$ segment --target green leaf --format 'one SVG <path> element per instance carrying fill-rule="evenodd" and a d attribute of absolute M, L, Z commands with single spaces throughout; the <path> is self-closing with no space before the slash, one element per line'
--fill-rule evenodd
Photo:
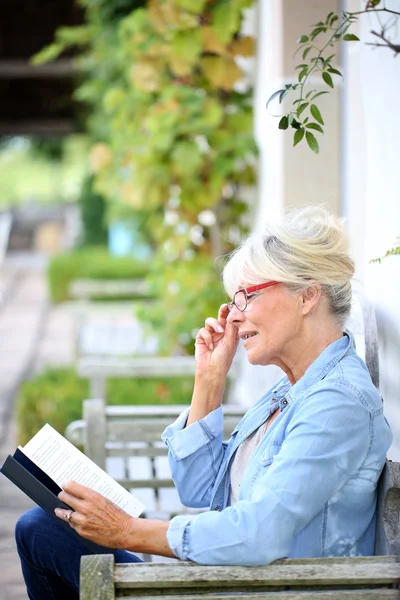
<path fill-rule="evenodd" d="M 360 41 L 359 39 L 356 35 L 352 34 L 347 34 L 342 37 L 343 41 Z"/>
<path fill-rule="evenodd" d="M 280 120 L 279 125 L 279 129 L 286 130 L 287 128 L 288 130 L 289 122 L 288 116 L 284 115 Z"/>
<path fill-rule="evenodd" d="M 304 51 L 302 55 L 302 59 L 305 60 L 310 51 L 312 50 L 313 46 L 308 46 Z"/>
<path fill-rule="evenodd" d="M 322 32 L 326 32 L 326 27 L 319 27 L 315 29 L 314 29 L 310 36 L 311 40 L 313 40 Z"/>
<path fill-rule="evenodd" d="M 301 125 L 299 121 L 297 121 L 294 117 L 291 124 L 291 127 L 297 130 L 299 130 L 301 127 Z"/>
<path fill-rule="evenodd" d="M 289 113 L 288 116 L 288 125 L 291 126 L 293 122 L 294 118 L 293 113 Z"/>
<path fill-rule="evenodd" d="M 340 18 L 336 15 L 335 15 L 331 18 L 330 25 L 331 26 L 332 26 L 334 22 L 338 20 Z"/>
<path fill-rule="evenodd" d="M 63 44 L 54 43 L 47 46 L 40 51 L 31 58 L 31 63 L 34 65 L 40 65 L 56 59 L 62 53 L 65 48 Z"/>
<path fill-rule="evenodd" d="M 282 91 L 279 97 L 279 103 L 282 103 L 282 101 L 287 94 L 290 90 L 292 88 L 288 87 L 287 89 L 283 90 Z"/>
<path fill-rule="evenodd" d="M 297 39 L 297 43 L 305 43 L 309 41 L 309 37 L 307 35 L 303 35 L 301 36 Z"/>
<path fill-rule="evenodd" d="M 332 88 L 334 88 L 334 86 L 332 78 L 329 73 L 325 72 L 323 72 L 322 75 L 322 77 L 326 84 Z"/>
<path fill-rule="evenodd" d="M 300 128 L 295 132 L 293 140 L 293 147 L 297 145 L 303 138 L 304 136 L 305 130 L 304 128 Z"/>
<path fill-rule="evenodd" d="M 318 108 L 315 104 L 312 104 L 310 108 L 311 115 L 313 116 L 316 121 L 322 125 L 324 125 L 324 121 Z"/>
<path fill-rule="evenodd" d="M 315 123 L 310 123 L 306 125 L 307 130 L 308 129 L 312 129 L 317 131 L 321 133 L 324 133 L 323 129 L 319 124 Z"/>
<path fill-rule="evenodd" d="M 269 104 L 284 91 L 286 91 L 281 89 L 273 93 L 268 100 L 266 104 L 266 108 L 268 111 Z"/>
<path fill-rule="evenodd" d="M 324 94 L 330 93 L 327 91 L 321 91 L 317 93 L 311 98 L 311 102 L 312 101 L 316 98 Z"/>
<path fill-rule="evenodd" d="M 306 140 L 308 144 L 308 145 L 313 152 L 317 154 L 319 153 L 319 145 L 317 140 L 313 134 L 309 131 L 307 131 L 306 134 Z"/>
<path fill-rule="evenodd" d="M 306 67 L 299 73 L 298 77 L 298 81 L 301 82 L 307 74 L 308 72 L 308 68 Z"/>
<path fill-rule="evenodd" d="M 334 67 L 330 67 L 327 69 L 329 73 L 335 74 L 340 76 L 343 77 L 342 73 L 338 70 L 333 68 Z"/>
<path fill-rule="evenodd" d="M 304 63 L 302 64 L 300 64 L 295 67 L 295 70 L 302 69 L 306 67 L 308 67 L 308 65 Z"/>
<path fill-rule="evenodd" d="M 228 43 L 232 38 L 232 37 L 239 29 L 241 17 L 241 10 L 237 3 L 232 4 L 232 3 L 223 2 L 216 5 L 212 12 L 212 21 L 211 25 L 219 39 L 224 43 Z"/>
<path fill-rule="evenodd" d="M 305 102 L 301 104 L 300 104 L 298 108 L 296 113 L 299 118 L 300 116 L 308 106 L 309 104 L 309 102 Z"/>

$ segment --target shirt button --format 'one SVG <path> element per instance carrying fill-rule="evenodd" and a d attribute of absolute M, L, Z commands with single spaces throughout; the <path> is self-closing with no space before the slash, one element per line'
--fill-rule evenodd
<path fill-rule="evenodd" d="M 220 506 L 218 505 L 217 504 L 214 508 L 215 511 L 220 511 Z"/>
<path fill-rule="evenodd" d="M 285 398 L 282 402 L 282 405 L 285 406 L 289 403 L 288 402 Z"/>

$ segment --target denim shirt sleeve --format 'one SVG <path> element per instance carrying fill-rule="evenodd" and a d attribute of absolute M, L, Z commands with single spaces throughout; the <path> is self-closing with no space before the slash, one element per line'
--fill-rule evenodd
<path fill-rule="evenodd" d="M 210 506 L 211 491 L 218 473 L 225 451 L 225 445 L 222 441 L 223 421 L 222 407 L 219 407 L 200 420 L 185 427 L 190 408 L 183 412 L 173 424 L 166 428 L 162 435 L 162 439 L 168 447 L 168 456 L 173 479 L 183 505 L 196 508 L 204 508 Z"/>
<path fill-rule="evenodd" d="M 352 388 L 337 380 L 316 388 L 300 403 L 289 425 L 282 447 L 268 466 L 259 465 L 260 471 L 252 489 L 250 499 L 242 500 L 220 512 L 212 511 L 193 516 L 179 516 L 172 519 L 167 534 L 169 545 L 176 555 L 183 560 L 191 560 L 201 564 L 220 565 L 265 565 L 272 561 L 289 555 L 292 540 L 324 507 L 324 506 L 362 466 L 369 452 L 373 431 L 373 422 L 369 410 L 360 400 Z"/>

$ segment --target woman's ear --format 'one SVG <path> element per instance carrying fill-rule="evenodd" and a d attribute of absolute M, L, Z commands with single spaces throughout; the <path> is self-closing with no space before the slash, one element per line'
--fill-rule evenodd
<path fill-rule="evenodd" d="M 321 285 L 314 285 L 305 289 L 300 295 L 301 302 L 302 314 L 305 315 L 309 314 L 312 310 L 318 303 L 321 297 Z"/>

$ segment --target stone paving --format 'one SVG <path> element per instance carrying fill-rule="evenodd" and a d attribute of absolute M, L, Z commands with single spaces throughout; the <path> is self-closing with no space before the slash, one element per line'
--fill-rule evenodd
<path fill-rule="evenodd" d="M 0 276 L 0 464 L 6 456 L 14 451 L 17 444 L 17 435 L 14 414 L 14 402 L 20 383 L 34 371 L 46 363 L 57 364 L 67 364 L 71 362 L 73 346 L 73 328 L 72 319 L 60 309 L 50 309 L 42 265 L 21 259 L 16 261 L 11 258 L 3 266 Z M 19 515 L 34 504 L 21 491 L 4 477 L 0 475 L 0 559 L 2 579 L 0 590 L 0 600 L 27 600 L 27 596 L 14 541 L 14 527 Z"/>

